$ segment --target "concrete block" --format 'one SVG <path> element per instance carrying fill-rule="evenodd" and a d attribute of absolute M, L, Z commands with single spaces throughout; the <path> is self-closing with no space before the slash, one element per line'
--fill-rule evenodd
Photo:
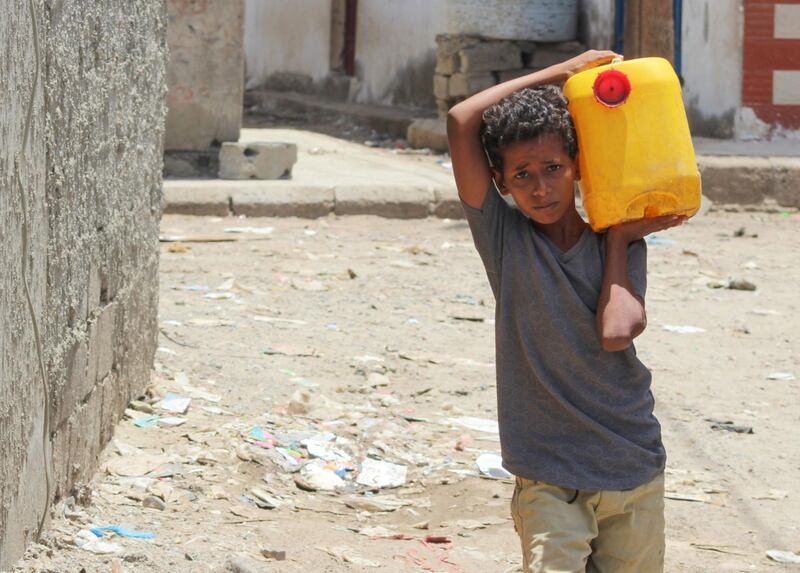
<path fill-rule="evenodd" d="M 444 152 L 449 150 L 446 129 L 446 120 L 442 118 L 440 119 L 426 119 L 416 119 L 409 127 L 406 138 L 409 144 L 412 148 L 421 149 L 426 148 L 438 151 Z"/>
<path fill-rule="evenodd" d="M 522 62 L 520 48 L 510 42 L 484 42 L 459 50 L 461 72 L 472 73 L 487 72 L 521 68 Z"/>
<path fill-rule="evenodd" d="M 297 144 L 280 142 L 250 142 L 246 143 L 236 142 L 222 143 L 219 156 L 220 166 L 219 175 L 220 179 L 287 179 L 291 177 L 291 170 L 297 159 Z"/>
<path fill-rule="evenodd" d="M 200 150 L 210 147 L 213 142 L 236 141 L 239 136 L 243 106 L 244 76 L 244 0 L 167 0 L 169 60 L 167 70 L 168 91 L 165 147 L 169 150 Z"/>
<path fill-rule="evenodd" d="M 400 187 L 370 185 L 341 188 L 335 189 L 335 214 L 340 215 L 375 215 L 390 218 L 410 219 L 428 217 L 434 200 L 434 194 L 432 189 L 424 188 Z"/>
<path fill-rule="evenodd" d="M 87 384 L 93 385 L 104 378 L 112 369 L 115 356 L 116 321 L 117 303 L 112 303 L 105 306 L 90 323 L 89 328 L 88 353 Z"/>
<path fill-rule="evenodd" d="M 437 57 L 435 71 L 437 74 L 450 75 L 456 72 L 460 71 L 460 59 L 457 53 L 445 53 L 441 51 L 437 53 Z"/>
<path fill-rule="evenodd" d="M 434 75 L 433 84 L 433 88 L 434 96 L 438 99 L 446 99 L 448 96 L 448 76 L 437 73 Z"/>
<path fill-rule="evenodd" d="M 491 87 L 496 83 L 494 75 L 490 73 L 456 73 L 450 77 L 448 91 L 450 97 L 467 97 Z"/>
<path fill-rule="evenodd" d="M 64 377 L 60 381 L 64 386 L 54 388 L 54 409 L 51 420 L 51 427 L 55 429 L 60 427 L 65 422 L 75 409 L 91 391 L 94 385 L 94 380 L 88 380 L 88 346 L 86 340 L 81 339 L 74 342 L 72 346 L 67 350 L 64 359 Z"/>
<path fill-rule="evenodd" d="M 553 44 L 538 44 L 530 59 L 528 66 L 532 68 L 545 68 L 572 58 L 584 52 L 585 50 L 584 46 L 578 42 L 564 42 Z"/>
<path fill-rule="evenodd" d="M 774 157 L 770 159 L 773 170 L 773 183 L 772 196 L 781 207 L 789 207 L 800 208 L 800 157 Z"/>
<path fill-rule="evenodd" d="M 191 181 L 164 181 L 164 187 L 165 213 L 212 216 L 228 216 L 230 212 L 230 193 L 225 189 L 211 187 L 204 185 L 205 181 L 201 181 L 195 184 Z"/>
<path fill-rule="evenodd" d="M 465 218 L 464 212 L 456 187 L 438 187 L 434 189 L 435 203 L 433 212 L 435 216 L 440 218 L 459 219 Z"/>
<path fill-rule="evenodd" d="M 745 204 L 753 204 L 760 203 L 771 194 L 773 183 L 772 167 L 769 159 L 762 157 L 710 156 L 699 156 L 698 161 L 702 183 L 703 193 L 716 203 L 728 204 L 732 203 Z"/>
<path fill-rule="evenodd" d="M 326 216 L 334 210 L 334 188 L 316 187 L 291 187 L 281 186 L 272 188 L 268 187 L 245 189 L 236 189 L 231 192 L 232 211 L 236 216 L 243 215 L 250 217 L 291 217 L 316 218 Z"/>

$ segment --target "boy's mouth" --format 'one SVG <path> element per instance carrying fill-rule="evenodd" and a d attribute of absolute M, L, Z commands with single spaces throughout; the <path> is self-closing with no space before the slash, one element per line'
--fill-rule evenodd
<path fill-rule="evenodd" d="M 558 201 L 553 201 L 555 202 L 548 203 L 544 205 L 540 206 L 536 206 L 535 205 L 534 210 L 538 211 L 542 211 L 547 210 L 554 207 L 558 204 Z"/>

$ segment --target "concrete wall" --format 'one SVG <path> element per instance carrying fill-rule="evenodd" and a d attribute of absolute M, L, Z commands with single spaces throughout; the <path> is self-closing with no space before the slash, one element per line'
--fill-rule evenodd
<path fill-rule="evenodd" d="M 0 45 L 4 54 L 0 84 L 3 101 L 0 126 L 4 144 L 0 151 L 0 323 L 0 510 L 0 569 L 10 567 L 36 532 L 47 501 L 65 496 L 73 483 L 90 478 L 98 456 L 129 400 L 146 386 L 157 340 L 157 304 L 158 226 L 161 209 L 161 166 L 165 85 L 165 12 L 162 0 L 131 0 L 101 5 L 81 0 L 54 2 L 8 0 L 0 17 Z M 32 118 L 29 142 L 22 146 L 28 109 Z M 29 8 L 36 16 L 39 31 L 35 34 Z M 26 283 L 31 296 L 31 313 L 27 302 Z"/>
<path fill-rule="evenodd" d="M 614 0 L 581 0 L 579 7 L 579 40 L 589 49 L 612 49 L 614 42 L 614 26 L 615 4 Z"/>
<path fill-rule="evenodd" d="M 244 15 L 244 0 L 167 0 L 169 22 L 168 26 L 169 62 L 167 79 L 169 90 L 167 97 L 168 109 L 166 124 L 166 150 L 205 150 L 213 144 L 238 140 L 242 116 L 244 81 L 243 25 Z"/>
<path fill-rule="evenodd" d="M 734 137 L 736 116 L 741 105 L 742 65 L 742 23 L 741 0 L 683 0 L 682 42 L 682 73 L 684 80 L 684 99 L 693 134 L 725 138 Z"/>
<path fill-rule="evenodd" d="M 309 76 L 314 82 L 323 79 L 330 71 L 331 27 L 331 0 L 304 0 L 300 2 L 287 2 L 283 0 L 246 0 L 244 41 L 245 45 L 247 87 L 262 85 L 274 73 L 287 72 Z"/>
<path fill-rule="evenodd" d="M 433 107 L 434 103 L 432 84 L 436 58 L 436 35 L 447 30 L 448 21 L 447 0 L 405 0 L 401 2 L 387 2 L 383 0 L 361 0 L 358 5 L 358 14 L 356 38 L 356 57 L 359 85 L 355 99 L 360 102 L 390 104 L 401 104 Z"/>

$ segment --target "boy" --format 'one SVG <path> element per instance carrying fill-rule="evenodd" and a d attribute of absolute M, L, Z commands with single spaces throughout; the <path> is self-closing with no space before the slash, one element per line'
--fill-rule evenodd
<path fill-rule="evenodd" d="M 663 571 L 664 537 L 663 473 L 665 458 L 658 421 L 654 417 L 649 371 L 638 359 L 631 341 L 645 329 L 646 250 L 643 236 L 683 223 L 683 217 L 668 216 L 616 225 L 603 234 L 594 234 L 576 211 L 573 184 L 579 178 L 576 133 L 563 96 L 556 86 L 581 69 L 610 62 L 615 53 L 590 51 L 571 60 L 488 89 L 454 106 L 448 114 L 448 136 L 456 182 L 472 234 L 496 299 L 496 335 L 498 414 L 504 467 L 517 476 L 511 511 L 522 545 L 525 572 L 659 573 Z M 496 192 L 511 195 L 517 207 L 512 209 Z"/>

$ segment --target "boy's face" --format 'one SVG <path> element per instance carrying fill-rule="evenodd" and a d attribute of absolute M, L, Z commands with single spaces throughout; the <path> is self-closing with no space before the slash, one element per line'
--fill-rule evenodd
<path fill-rule="evenodd" d="M 510 193 L 519 209 L 535 222 L 544 225 L 556 223 L 568 212 L 575 209 L 574 182 L 579 179 L 577 163 L 566 152 L 560 135 L 547 134 L 535 139 L 515 142 L 503 150 L 503 170 L 492 169 L 496 182 L 502 194 Z"/>

